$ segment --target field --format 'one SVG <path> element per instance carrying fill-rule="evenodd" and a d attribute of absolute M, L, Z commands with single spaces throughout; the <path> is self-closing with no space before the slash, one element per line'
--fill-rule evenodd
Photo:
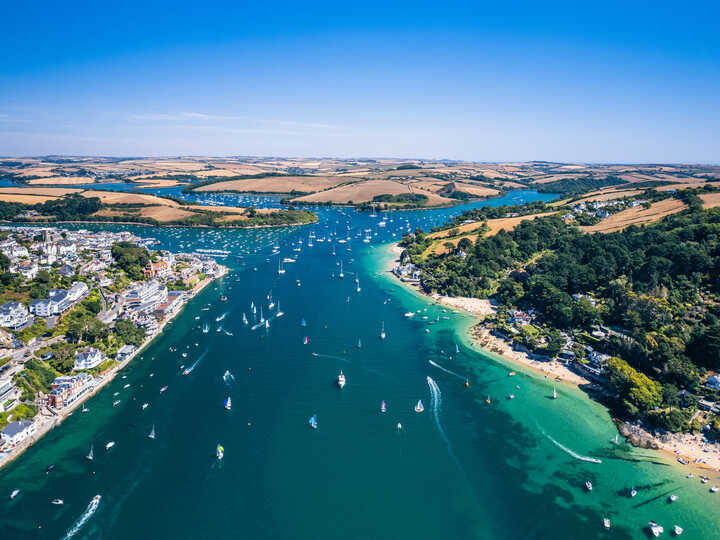
<path fill-rule="evenodd" d="M 720 192 L 718 193 L 712 193 L 704 194 L 699 196 L 703 203 L 704 208 L 712 208 L 720 206 Z"/>
<path fill-rule="evenodd" d="M 616 232 L 632 225 L 640 225 L 652 223 L 658 221 L 664 217 L 681 211 L 687 207 L 683 202 L 676 199 L 666 199 L 661 201 L 654 203 L 647 209 L 641 206 L 626 209 L 608 217 L 596 224 L 591 226 L 581 227 L 581 229 L 587 232 L 594 233 L 598 232 L 605 233 Z"/>
<path fill-rule="evenodd" d="M 196 188 L 195 191 L 205 192 L 226 191 L 265 193 L 288 193 L 295 191 L 306 193 L 313 193 L 334 187 L 349 180 L 343 178 L 327 176 L 270 176 L 270 177 L 235 180 L 220 182 Z"/>
<path fill-rule="evenodd" d="M 386 194 L 392 195 L 407 194 L 422 194 L 428 198 L 427 205 L 434 206 L 452 204 L 453 200 L 436 194 L 432 192 L 413 188 L 411 184 L 407 184 L 392 180 L 371 180 L 342 185 L 328 190 L 296 198 L 295 201 L 308 203 L 319 202 L 329 202 L 338 204 L 351 203 L 355 204 L 372 201 L 375 196 Z"/>

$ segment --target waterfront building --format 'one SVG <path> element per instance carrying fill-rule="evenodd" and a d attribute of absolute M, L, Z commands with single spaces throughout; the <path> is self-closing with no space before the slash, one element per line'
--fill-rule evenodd
<path fill-rule="evenodd" d="M 118 350 L 116 358 L 117 362 L 121 362 L 125 360 L 135 352 L 137 348 L 135 345 L 130 344 L 126 344 Z"/>
<path fill-rule="evenodd" d="M 93 347 L 87 347 L 82 351 L 76 354 L 76 358 L 73 369 L 76 370 L 82 370 L 91 369 L 103 363 L 108 358 L 101 351 Z"/>
<path fill-rule="evenodd" d="M 51 390 L 48 395 L 47 402 L 48 407 L 56 409 L 61 409 L 72 404 L 95 386 L 95 380 L 89 373 L 80 373 L 75 375 L 58 377 L 51 383 Z"/>
<path fill-rule="evenodd" d="M 0 436 L 3 443 L 12 446 L 16 446 L 27 438 L 32 436 L 36 431 L 36 427 L 34 422 L 29 420 L 19 420 L 11 423 L 0 431 Z"/>

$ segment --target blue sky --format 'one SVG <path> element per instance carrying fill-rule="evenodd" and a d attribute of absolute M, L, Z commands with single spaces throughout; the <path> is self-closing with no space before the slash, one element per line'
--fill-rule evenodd
<path fill-rule="evenodd" d="M 0 43 L 0 155 L 36 155 L 54 153 L 82 155 L 223 155 L 452 158 L 482 161 L 541 160 L 605 162 L 720 162 L 720 34 L 717 30 L 719 3 L 611 2 L 434 2 L 382 3 L 178 2 L 14 2 L 4 5 Z"/>

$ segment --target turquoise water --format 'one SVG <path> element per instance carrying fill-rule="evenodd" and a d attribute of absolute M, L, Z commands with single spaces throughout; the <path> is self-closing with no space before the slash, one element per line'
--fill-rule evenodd
<path fill-rule="evenodd" d="M 77 522 L 96 493 L 103 496 L 97 511 L 86 520 L 74 538 L 307 538 L 484 538 L 646 538 L 643 528 L 652 518 L 669 530 L 676 522 L 685 528 L 684 538 L 715 538 L 715 496 L 667 456 L 611 443 L 616 433 L 606 410 L 570 386 L 558 385 L 559 400 L 550 400 L 551 382 L 471 348 L 467 336 L 471 318 L 446 311 L 397 283 L 385 272 L 390 256 L 386 244 L 417 225 L 428 229 L 462 208 L 387 214 L 387 227 L 378 227 L 379 218 L 345 209 L 321 209 L 319 224 L 295 229 L 230 230 L 124 227 L 142 236 L 153 236 L 167 249 L 216 248 L 232 251 L 223 261 L 232 271 L 200 293 L 124 373 L 88 402 L 89 413 L 76 413 L 0 473 L 0 538 L 61 538 Z M 268 315 L 269 291 L 286 314 L 254 332 L 241 322 L 252 301 Z M 300 253 L 292 250 L 313 231 L 318 238 L 334 233 L 350 242 L 303 244 Z M 545 197 L 532 192 L 514 192 L 502 199 L 469 205 L 504 204 Z M 283 257 L 298 257 L 278 276 L 275 244 Z M 347 386 L 340 392 L 335 383 L 340 369 L 347 375 Z M 218 443 L 225 447 L 225 458 L 219 463 L 213 454 Z M 97 458 L 91 463 L 84 459 L 92 443 Z M 308 417 L 318 415 L 319 429 L 309 428 Z M 426 405 L 423 414 L 412 411 L 419 398 Z M 342 258 L 345 279 L 333 277 Z M 229 369 L 236 379 L 228 385 L 221 377 Z M 370 228 L 371 244 L 356 236 Z M 226 396 L 232 396 L 232 412 L 222 408 Z M 624 494 L 632 486 L 640 492 L 633 500 Z M 601 520 L 609 516 L 613 528 L 605 532 Z M 588 479 L 595 485 L 591 494 L 582 489 Z M 675 504 L 665 502 L 671 492 L 680 496 Z M 601 458 L 601 465 L 572 455 Z M 22 491 L 13 501 L 6 498 L 14 488 Z M 421 310 L 411 320 L 402 315 L 409 310 Z M 49 504 L 56 497 L 65 499 L 63 507 Z M 196 367 L 184 377 L 179 365 Z M 378 339 L 383 320 L 388 339 Z M 145 437 L 155 424 L 157 440 Z M 387 401 L 388 412 L 379 413 L 381 400 Z M 103 449 L 109 440 L 117 443 L 110 451 Z"/>

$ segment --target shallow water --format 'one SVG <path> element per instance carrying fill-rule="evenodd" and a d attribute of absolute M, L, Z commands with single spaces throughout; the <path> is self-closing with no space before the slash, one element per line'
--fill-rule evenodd
<path fill-rule="evenodd" d="M 470 317 L 444 310 L 398 284 L 385 272 L 390 255 L 385 244 L 420 225 L 427 230 L 462 208 L 386 214 L 387 227 L 378 227 L 379 218 L 345 209 L 320 209 L 320 223 L 302 228 L 239 230 L 122 227 L 159 240 L 162 249 L 224 249 L 232 253 L 219 260 L 231 268 L 230 274 L 198 295 L 135 362 L 87 404 L 89 413 L 76 412 L 0 475 L 0 538 L 60 538 L 78 522 L 95 493 L 103 496 L 98 508 L 73 537 L 77 538 L 438 538 L 647 538 L 643 528 L 652 518 L 670 530 L 675 522 L 686 528 L 683 538 L 714 538 L 715 496 L 667 456 L 610 443 L 616 432 L 606 410 L 569 385 L 558 385 L 559 400 L 551 400 L 552 382 L 469 347 Z M 252 332 L 251 301 L 272 317 L 266 297 L 271 291 L 285 315 Z M 517 191 L 501 199 L 470 205 L 513 203 L 546 196 Z M 283 257 L 298 257 L 278 276 L 275 244 Z M 332 233 L 351 239 L 344 244 L 316 241 Z M 335 381 L 341 369 L 347 377 L 347 386 L 340 392 Z M 225 458 L 219 463 L 213 454 L 218 443 L 225 447 Z M 197 363 L 190 374 L 182 377 L 179 366 Z M 419 398 L 426 405 L 423 414 L 412 411 Z M 308 418 L 317 413 L 318 430 L 309 428 Z M 221 375 L 230 369 L 236 380 L 226 384 Z M 370 244 L 355 236 L 370 228 Z M 613 521 L 610 533 L 602 527 L 604 515 Z M 639 493 L 633 500 L 623 493 L 633 486 Z M 222 408 L 227 395 L 232 396 L 232 411 Z M 83 459 L 93 443 L 96 460 Z M 63 507 L 49 504 L 55 496 L 65 499 Z M 595 485 L 591 494 L 582 489 L 586 479 Z M 671 492 L 680 495 L 677 503 L 665 502 Z M 15 488 L 23 490 L 12 502 L 7 496 Z M 306 246 L 310 231 L 317 236 L 312 247 Z M 388 339 L 378 339 L 383 320 Z M 157 440 L 145 437 L 155 424 Z M 402 316 L 409 310 L 421 310 L 411 319 Z M 387 401 L 388 412 L 379 413 L 381 400 Z M 345 278 L 336 277 L 342 259 Z M 599 465 L 576 456 L 602 459 Z M 117 445 L 105 452 L 106 441 Z"/>

